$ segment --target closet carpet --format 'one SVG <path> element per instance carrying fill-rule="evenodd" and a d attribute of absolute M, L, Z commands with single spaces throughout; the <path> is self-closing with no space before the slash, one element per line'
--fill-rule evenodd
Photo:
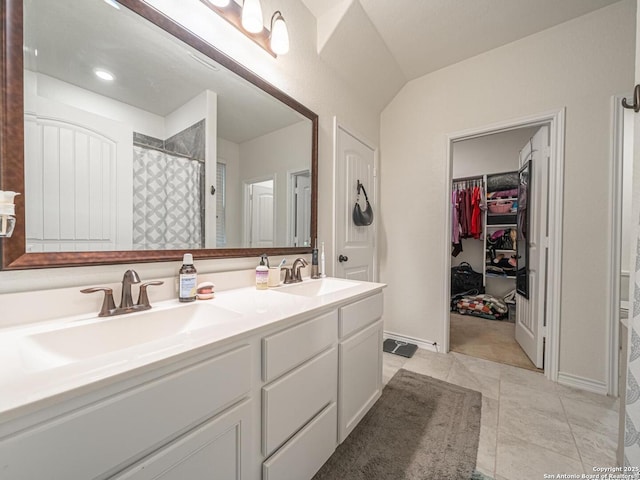
<path fill-rule="evenodd" d="M 540 372 L 529 359 L 515 340 L 515 324 L 510 322 L 489 320 L 455 313 L 451 313 L 450 330 L 450 350 L 456 352 L 479 358 Z"/>

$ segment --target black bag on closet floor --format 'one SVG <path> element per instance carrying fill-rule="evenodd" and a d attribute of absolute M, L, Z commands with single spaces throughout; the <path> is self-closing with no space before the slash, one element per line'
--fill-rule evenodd
<path fill-rule="evenodd" d="M 479 293 L 484 293 L 483 277 L 482 273 L 475 272 L 469 263 L 463 262 L 456 266 L 451 268 L 451 296 L 457 295 L 469 291 L 476 291 Z"/>

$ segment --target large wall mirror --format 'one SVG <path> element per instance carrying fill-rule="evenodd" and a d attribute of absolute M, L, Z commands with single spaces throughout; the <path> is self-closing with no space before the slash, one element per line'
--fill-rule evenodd
<path fill-rule="evenodd" d="M 0 189 L 22 192 L 17 203 L 18 223 L 13 238 L 2 240 L 3 269 L 172 260 L 178 260 L 186 250 L 198 258 L 255 256 L 260 253 L 289 254 L 309 252 L 317 231 L 317 115 L 140 0 L 4 0 L 3 96 Z"/>

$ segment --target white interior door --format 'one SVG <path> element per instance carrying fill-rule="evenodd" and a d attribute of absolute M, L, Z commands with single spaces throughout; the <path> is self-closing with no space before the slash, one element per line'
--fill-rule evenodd
<path fill-rule="evenodd" d="M 335 272 L 336 277 L 367 281 L 374 281 L 376 275 L 375 266 L 375 239 L 378 211 L 376 199 L 375 168 L 375 150 L 353 136 L 338 125 L 337 131 L 336 172 L 336 258 L 337 266 Z M 356 226 L 352 219 L 352 212 L 356 200 L 358 179 L 364 186 L 374 213 L 374 219 L 372 224 L 368 226 Z M 365 208 L 364 194 L 360 195 L 361 209 Z"/>
<path fill-rule="evenodd" d="M 41 97 L 34 98 L 38 112 L 25 112 L 25 181 L 27 213 L 26 218 L 27 252 L 58 251 L 130 250 L 132 246 L 132 190 L 133 174 L 132 165 L 133 147 L 131 126 Z"/>
<path fill-rule="evenodd" d="M 274 195 L 273 180 L 264 182 L 257 183 L 250 185 L 250 200 L 251 236 L 250 247 L 274 247 Z"/>
<path fill-rule="evenodd" d="M 542 126 L 520 152 L 520 163 L 521 167 L 531 160 L 528 185 L 528 229 L 525 240 L 528 251 L 528 298 L 518 293 L 516 302 L 517 306 L 515 332 L 516 340 L 537 368 L 543 368 L 543 347 L 545 326 L 546 280 L 546 267 L 548 243 L 547 218 L 548 188 L 548 178 L 550 155 L 550 139 L 548 126 Z M 520 240 L 518 244 L 518 256 L 524 255 Z"/>

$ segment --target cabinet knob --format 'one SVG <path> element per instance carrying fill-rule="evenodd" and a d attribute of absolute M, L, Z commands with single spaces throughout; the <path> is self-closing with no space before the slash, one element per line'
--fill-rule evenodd
<path fill-rule="evenodd" d="M 346 262 L 348 261 L 348 257 L 344 255 L 339 255 L 338 260 L 341 263 Z"/>

